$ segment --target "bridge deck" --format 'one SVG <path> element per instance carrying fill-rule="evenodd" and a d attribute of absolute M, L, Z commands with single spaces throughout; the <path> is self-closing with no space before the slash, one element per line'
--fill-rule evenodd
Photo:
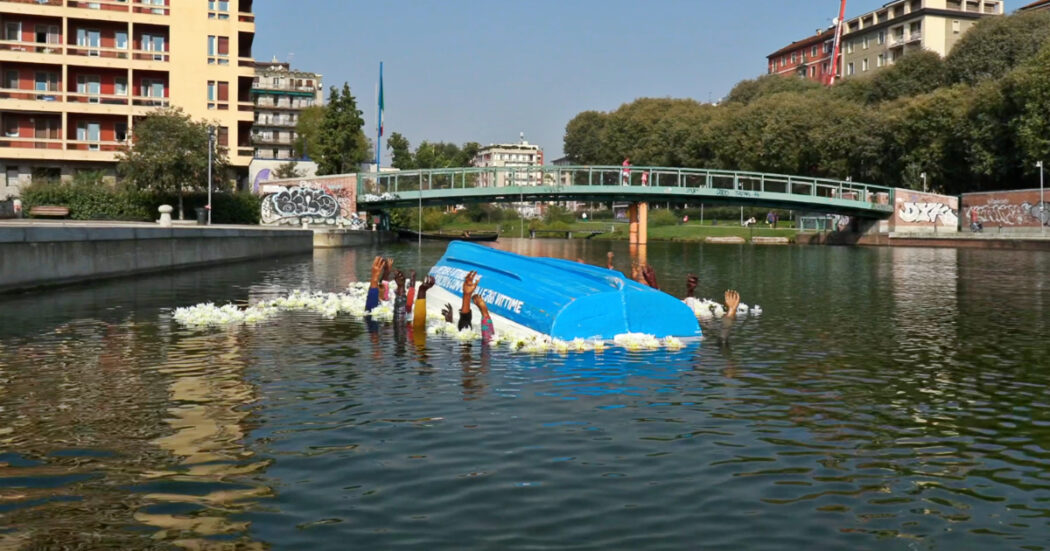
<path fill-rule="evenodd" d="M 632 167 L 628 174 L 620 167 L 543 167 L 464 168 L 358 174 L 358 205 L 373 210 L 424 205 L 442 205 L 479 202 L 578 201 L 610 202 L 635 201 L 747 205 L 852 215 L 873 218 L 886 218 L 893 214 L 893 188 L 848 181 L 761 173 L 654 167 Z"/>

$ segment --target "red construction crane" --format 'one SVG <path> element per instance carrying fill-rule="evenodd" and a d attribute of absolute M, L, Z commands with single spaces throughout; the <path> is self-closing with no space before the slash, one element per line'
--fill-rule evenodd
<path fill-rule="evenodd" d="M 835 36 L 832 57 L 831 73 L 828 79 L 827 85 L 834 85 L 838 71 L 840 49 L 846 6 L 846 0 L 841 0 L 839 16 L 835 22 Z"/>

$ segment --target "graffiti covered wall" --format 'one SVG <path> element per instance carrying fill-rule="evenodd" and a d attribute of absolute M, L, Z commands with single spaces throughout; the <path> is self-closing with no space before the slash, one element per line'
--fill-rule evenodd
<path fill-rule="evenodd" d="M 356 194 L 357 188 L 356 175 L 336 175 L 331 176 L 268 181 L 260 185 L 259 190 L 263 197 L 261 220 L 263 224 L 278 224 L 299 225 L 305 222 L 316 224 L 339 225 L 364 228 L 364 221 L 358 217 L 356 210 Z"/>
<path fill-rule="evenodd" d="M 962 199 L 962 211 L 964 222 L 969 225 L 971 211 L 976 211 L 979 221 L 987 228 L 1001 227 L 1006 229 L 1038 228 L 1044 224 L 1050 225 L 1050 200 L 1045 203 L 1040 203 L 1040 193 L 1038 189 L 1007 191 L 963 194 Z M 1044 196 L 1050 198 L 1050 192 Z"/>
<path fill-rule="evenodd" d="M 895 193 L 895 208 L 892 227 L 891 231 L 902 232 L 932 232 L 941 230 L 953 231 L 957 229 L 959 221 L 959 201 L 957 197 L 922 192 L 906 189 L 896 188 Z"/>

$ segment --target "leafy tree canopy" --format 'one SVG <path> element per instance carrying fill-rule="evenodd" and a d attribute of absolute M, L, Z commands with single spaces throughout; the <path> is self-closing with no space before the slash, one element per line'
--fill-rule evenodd
<path fill-rule="evenodd" d="M 329 102 L 324 109 L 320 124 L 320 133 L 317 139 L 318 156 L 315 160 L 318 164 L 318 174 L 323 175 L 348 173 L 357 171 L 361 163 L 369 159 L 369 143 L 364 134 L 362 113 L 357 107 L 355 98 L 351 93 L 349 85 L 344 83 L 341 90 L 331 86 Z"/>
<path fill-rule="evenodd" d="M 973 85 L 985 80 L 1001 78 L 1008 72 L 1034 56 L 1050 38 L 1050 11 L 1046 10 L 1028 11 L 1002 17 L 990 17 L 982 19 L 963 35 L 945 59 L 950 80 Z"/>

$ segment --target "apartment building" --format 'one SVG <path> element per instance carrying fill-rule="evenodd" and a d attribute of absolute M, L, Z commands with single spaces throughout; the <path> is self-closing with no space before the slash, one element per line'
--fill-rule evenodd
<path fill-rule="evenodd" d="M 767 56 L 768 68 L 768 74 L 773 74 L 789 77 L 800 77 L 822 83 L 827 83 L 832 73 L 832 57 L 835 36 L 834 28 L 816 32 L 818 33 L 793 43 Z"/>
<path fill-rule="evenodd" d="M 1017 9 L 1019 11 L 1050 10 L 1050 0 L 1038 0 Z"/>
<path fill-rule="evenodd" d="M 935 52 L 943 56 L 948 54 L 964 33 L 980 18 L 1004 15 L 1004 0 L 898 0 L 885 4 L 882 8 L 847 20 L 844 27 L 842 40 L 841 75 L 846 78 L 857 75 L 863 75 L 892 64 L 902 56 L 912 51 L 926 50 Z"/>
<path fill-rule="evenodd" d="M 257 64 L 251 92 L 255 105 L 255 113 L 253 134 L 254 154 L 255 159 L 278 160 L 290 160 L 296 157 L 294 153 L 295 131 L 300 112 L 307 107 L 324 105 L 324 93 L 321 74 L 302 71 L 292 70 L 289 63 L 275 60 Z M 312 152 L 307 151 L 305 156 L 310 156 Z"/>
<path fill-rule="evenodd" d="M 510 173 L 504 172 L 497 173 L 495 180 L 490 174 L 481 174 L 479 182 L 481 186 L 534 185 L 541 185 L 541 172 L 525 170 L 529 167 L 543 166 L 543 152 L 539 146 L 527 143 L 523 135 L 518 143 L 510 144 L 493 144 L 480 148 L 473 161 L 473 167 L 513 167 L 523 169 L 515 172 L 512 179 Z"/>
<path fill-rule="evenodd" d="M 251 0 L 0 0 L 0 171 L 0 197 L 17 193 L 17 189 L 36 178 L 70 178 L 80 170 L 101 170 L 113 175 L 118 151 L 129 140 L 136 122 L 158 108 L 177 105 L 193 118 L 214 121 L 218 128 L 217 143 L 226 148 L 232 166 L 244 173 L 254 153 L 250 137 L 255 108 L 250 94 L 256 66 L 252 57 L 254 22 Z"/>

